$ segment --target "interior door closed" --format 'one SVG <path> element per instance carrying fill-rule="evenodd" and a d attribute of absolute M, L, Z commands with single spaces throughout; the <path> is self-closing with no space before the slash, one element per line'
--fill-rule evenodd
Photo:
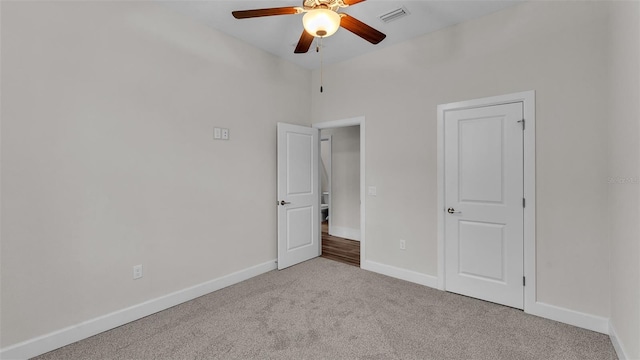
<path fill-rule="evenodd" d="M 467 109 L 447 111 L 444 118 L 445 144 L 445 230 L 445 289 L 449 291 L 521 309 L 524 305 L 523 262 L 523 123 L 523 103 L 514 103 Z"/>
<path fill-rule="evenodd" d="M 277 181 L 278 205 L 278 269 L 282 269 L 321 255 L 320 230 L 320 188 L 318 172 L 320 142 L 318 129 L 296 125 L 277 123 Z"/>

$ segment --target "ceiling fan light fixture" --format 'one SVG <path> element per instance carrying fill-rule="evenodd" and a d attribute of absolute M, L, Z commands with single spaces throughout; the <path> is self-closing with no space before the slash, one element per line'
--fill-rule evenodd
<path fill-rule="evenodd" d="M 303 17 L 303 25 L 306 31 L 311 35 L 318 37 L 327 37 L 332 35 L 339 29 L 341 18 L 337 12 L 327 9 L 314 9 L 307 12 Z"/>

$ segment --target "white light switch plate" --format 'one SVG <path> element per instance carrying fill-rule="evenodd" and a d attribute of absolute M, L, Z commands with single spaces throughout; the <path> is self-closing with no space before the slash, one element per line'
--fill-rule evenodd
<path fill-rule="evenodd" d="M 376 196 L 377 194 L 377 188 L 374 186 L 369 186 L 368 189 L 368 195 L 372 196 Z"/>
<path fill-rule="evenodd" d="M 136 279 L 142 278 L 143 274 L 143 269 L 142 265 L 137 265 L 133 267 L 133 277 L 134 281 Z"/>
<path fill-rule="evenodd" d="M 214 139 L 221 139 L 221 128 L 216 128 L 218 127 L 214 128 Z"/>

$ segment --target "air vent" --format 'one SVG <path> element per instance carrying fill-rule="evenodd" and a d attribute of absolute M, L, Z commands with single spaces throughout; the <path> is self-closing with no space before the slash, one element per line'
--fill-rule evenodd
<path fill-rule="evenodd" d="M 379 18 L 382 22 L 387 23 L 396 20 L 405 16 L 409 15 L 409 13 L 407 9 L 403 6 L 403 7 L 395 9 L 384 14 L 379 16 Z"/>

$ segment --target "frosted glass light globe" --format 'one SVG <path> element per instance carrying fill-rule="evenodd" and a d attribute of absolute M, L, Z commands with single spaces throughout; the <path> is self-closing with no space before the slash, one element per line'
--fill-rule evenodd
<path fill-rule="evenodd" d="M 317 37 L 325 37 L 330 36 L 336 32 L 340 25 L 340 15 L 334 11 L 326 9 L 315 9 L 307 12 L 303 17 L 303 25 L 306 31 L 310 34 Z"/>

